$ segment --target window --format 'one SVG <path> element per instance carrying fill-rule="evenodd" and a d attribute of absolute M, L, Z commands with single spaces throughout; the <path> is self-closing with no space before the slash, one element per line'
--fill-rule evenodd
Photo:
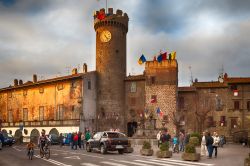
<path fill-rule="evenodd" d="M 220 98 L 216 97 L 216 111 L 222 111 L 222 100 Z"/>
<path fill-rule="evenodd" d="M 157 103 L 157 96 L 155 95 L 151 95 L 151 103 Z"/>
<path fill-rule="evenodd" d="M 234 110 L 239 110 L 240 108 L 240 102 L 238 101 L 234 101 Z"/>
<path fill-rule="evenodd" d="M 12 98 L 12 93 L 10 92 L 8 92 L 8 98 Z"/>
<path fill-rule="evenodd" d="M 207 125 L 207 127 L 216 127 L 216 125 L 213 119 L 213 116 L 208 116 Z"/>
<path fill-rule="evenodd" d="M 77 86 L 77 85 L 76 81 L 72 81 L 71 86 L 71 88 L 76 88 Z"/>
<path fill-rule="evenodd" d="M 39 120 L 42 121 L 44 120 L 44 106 L 40 106 L 39 109 Z"/>
<path fill-rule="evenodd" d="M 250 101 L 247 101 L 247 110 L 250 111 Z"/>
<path fill-rule="evenodd" d="M 58 108 L 56 116 L 56 120 L 63 120 L 63 105 L 61 104 L 62 105 L 58 105 Z"/>
<path fill-rule="evenodd" d="M 179 97 L 179 109 L 184 109 L 184 97 Z"/>
<path fill-rule="evenodd" d="M 131 102 L 131 106 L 135 106 L 136 104 L 136 98 L 135 97 L 131 97 L 130 104 Z"/>
<path fill-rule="evenodd" d="M 23 121 L 28 121 L 28 109 L 27 108 L 23 108 Z"/>
<path fill-rule="evenodd" d="M 92 81 L 88 80 L 88 89 L 91 90 L 91 82 Z"/>
<path fill-rule="evenodd" d="M 27 96 L 27 90 L 23 90 L 23 96 Z"/>
<path fill-rule="evenodd" d="M 226 116 L 221 116 L 220 119 L 220 126 L 226 126 Z"/>
<path fill-rule="evenodd" d="M 13 122 L 13 114 L 12 110 L 9 110 L 8 113 L 8 122 Z"/>
<path fill-rule="evenodd" d="M 151 84 L 155 84 L 155 77 L 153 75 L 151 78 Z"/>
<path fill-rule="evenodd" d="M 131 82 L 130 92 L 133 93 L 137 92 L 136 91 L 136 82 Z"/>
<path fill-rule="evenodd" d="M 72 115 L 71 119 L 79 119 L 79 114 L 78 110 L 76 106 L 72 105 Z"/>
<path fill-rule="evenodd" d="M 44 93 L 44 88 L 39 88 L 39 93 Z"/>
<path fill-rule="evenodd" d="M 62 90 L 63 88 L 63 84 L 58 84 L 57 87 L 58 90 Z"/>

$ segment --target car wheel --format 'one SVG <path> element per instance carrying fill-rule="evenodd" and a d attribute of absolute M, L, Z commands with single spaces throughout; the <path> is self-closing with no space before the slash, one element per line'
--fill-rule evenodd
<path fill-rule="evenodd" d="M 124 152 L 124 150 L 123 149 L 119 149 L 118 152 L 119 154 L 123 154 Z"/>
<path fill-rule="evenodd" d="M 102 143 L 101 148 L 101 154 L 105 154 L 106 153 L 106 149 L 104 145 Z"/>
<path fill-rule="evenodd" d="M 90 144 L 87 144 L 86 146 L 86 150 L 87 152 L 91 152 L 91 149 Z"/>

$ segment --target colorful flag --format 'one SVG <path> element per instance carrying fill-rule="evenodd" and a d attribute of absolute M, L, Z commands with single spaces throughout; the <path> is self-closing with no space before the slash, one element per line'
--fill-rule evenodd
<path fill-rule="evenodd" d="M 164 59 L 162 59 L 162 54 L 161 54 L 157 57 L 157 61 L 160 62 Z"/>
<path fill-rule="evenodd" d="M 167 58 L 167 52 L 166 52 L 162 54 L 162 60 L 166 60 Z"/>
<path fill-rule="evenodd" d="M 169 53 L 168 56 L 168 60 L 171 60 L 171 53 Z"/>
<path fill-rule="evenodd" d="M 103 20 L 105 17 L 105 13 L 102 9 L 98 14 L 97 12 L 97 17 L 99 20 Z"/>
<path fill-rule="evenodd" d="M 146 63 L 146 59 L 144 55 L 142 54 L 138 61 L 138 62 L 140 65 L 144 63 L 145 61 Z"/>
<path fill-rule="evenodd" d="M 160 113 L 161 118 L 162 116 L 163 118 L 163 114 L 164 115 L 162 111 Z"/>
<path fill-rule="evenodd" d="M 173 51 L 171 54 L 171 58 L 173 61 L 176 57 L 176 51 Z"/>
<path fill-rule="evenodd" d="M 160 114 L 161 112 L 160 108 L 158 107 L 156 111 L 157 114 Z"/>

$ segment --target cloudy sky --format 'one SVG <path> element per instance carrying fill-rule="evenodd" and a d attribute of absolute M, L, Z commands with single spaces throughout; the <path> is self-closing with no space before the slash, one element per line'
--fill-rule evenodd
<path fill-rule="evenodd" d="M 144 54 L 148 60 L 152 60 L 154 56 L 158 54 L 160 50 L 165 51 L 177 51 L 177 57 L 179 65 L 179 86 L 185 86 L 190 84 L 190 65 L 192 71 L 193 77 L 203 81 L 217 80 L 218 75 L 223 66 L 224 70 L 230 76 L 250 77 L 250 0 L 186 0 L 108 0 L 108 7 L 112 7 L 127 12 L 130 19 L 129 24 L 129 30 L 127 40 L 127 74 L 142 74 L 144 66 L 138 65 L 137 61 L 141 54 Z M 87 63 L 90 70 L 95 70 L 95 32 L 93 28 L 93 11 L 105 7 L 105 0 L 0 0 L 0 88 L 6 87 L 13 83 L 14 78 L 25 80 L 24 82 L 32 79 L 32 74 L 38 74 L 38 79 L 46 79 L 58 76 L 68 75 L 73 67 L 81 68 L 83 63 Z"/>

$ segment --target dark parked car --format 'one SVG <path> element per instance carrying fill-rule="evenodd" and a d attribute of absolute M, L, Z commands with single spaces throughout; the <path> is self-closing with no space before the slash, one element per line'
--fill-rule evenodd
<path fill-rule="evenodd" d="M 106 131 L 102 132 L 98 132 L 92 137 L 94 138 L 89 139 L 86 144 L 86 150 L 90 153 L 93 149 L 98 150 L 103 154 L 104 154 L 108 151 L 117 151 L 120 153 L 118 154 L 123 154 L 125 150 L 128 146 L 128 137 L 124 134 L 119 132 L 109 131 Z"/>
<path fill-rule="evenodd" d="M 3 133 L 4 139 L 3 145 L 6 145 L 11 146 L 16 142 L 14 138 L 11 134 L 5 133 Z"/>

